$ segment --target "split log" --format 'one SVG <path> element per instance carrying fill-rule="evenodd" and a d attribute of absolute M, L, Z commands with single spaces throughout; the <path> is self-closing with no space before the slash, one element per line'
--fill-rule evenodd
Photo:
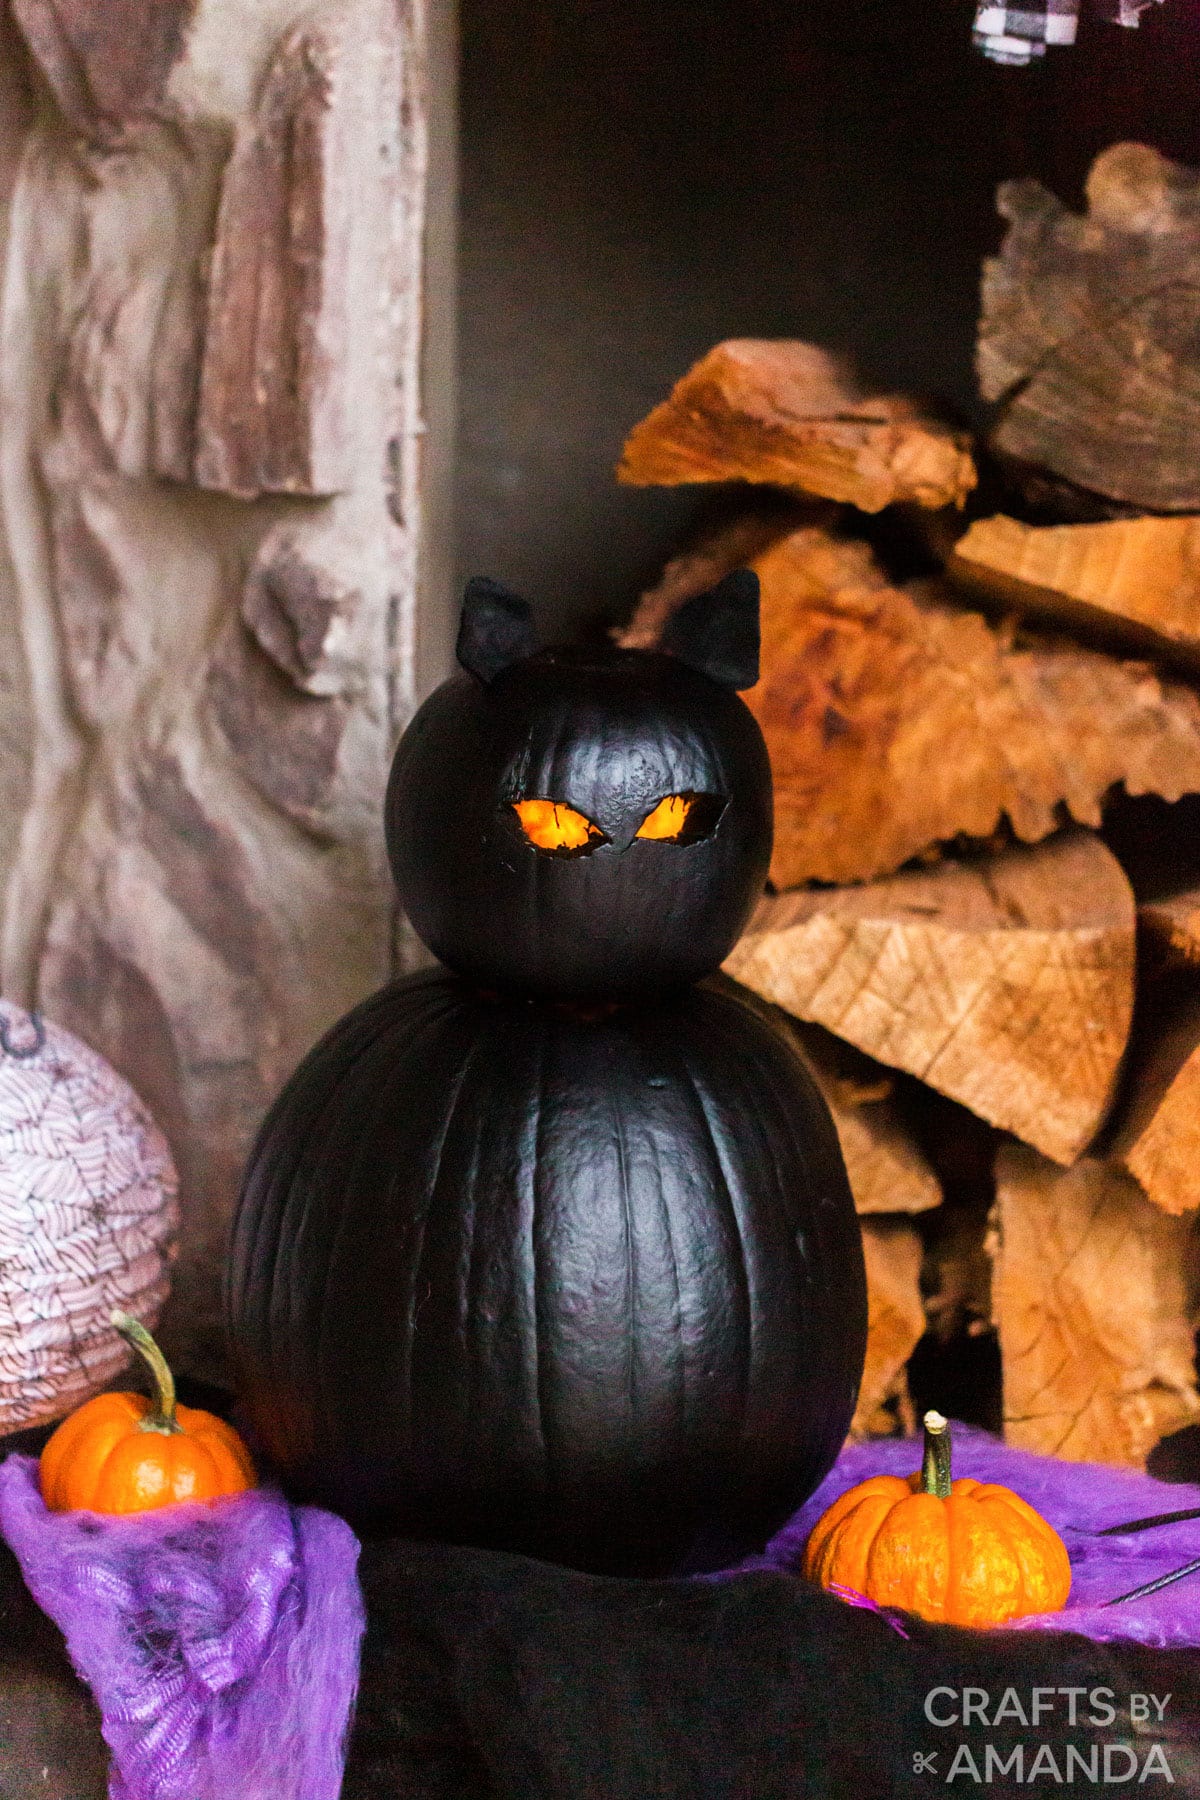
<path fill-rule="evenodd" d="M 1190 887 L 1183 891 L 1144 901 L 1137 908 L 1138 923 L 1163 970 L 1200 969 L 1200 887 Z"/>
<path fill-rule="evenodd" d="M 149 1103 L 171 1141 L 181 1175 L 182 1249 L 164 1336 L 181 1367 L 212 1376 L 221 1365 L 219 1272 L 242 1164 L 266 1105 L 299 1057 L 335 1018 L 400 966 L 397 917 L 379 836 L 379 808 L 392 747 L 414 701 L 421 479 L 427 97 L 423 63 L 435 13 L 374 0 L 236 8 L 224 0 L 197 9 L 181 47 L 173 33 L 189 7 L 138 0 L 21 0 L 15 15 L 58 100 L 21 121 L 21 151 L 0 227 L 9 234 L 0 370 L 0 569 L 0 644 L 22 645 L 7 682 L 27 686 L 37 730 L 0 737 L 0 838 L 12 859 L 0 923 L 4 993 L 40 1007 L 106 1055 Z M 143 43 L 132 20 L 155 15 Z M 288 503 L 250 497 L 281 488 Z"/>
<path fill-rule="evenodd" d="M 846 362 L 813 345 L 798 341 L 732 340 L 717 345 L 680 380 L 669 397 L 632 430 L 616 472 L 623 483 L 642 486 L 735 481 L 761 483 L 850 503 L 869 513 L 905 500 L 930 508 L 961 504 L 977 481 L 967 436 L 925 416 L 915 402 L 905 397 L 868 395 Z"/>
<path fill-rule="evenodd" d="M 905 1378 L 905 1367 L 927 1325 L 920 1290 L 922 1242 L 914 1226 L 905 1218 L 877 1216 L 861 1220 L 867 1276 L 868 1304 L 868 1338 L 865 1364 L 851 1434 L 861 1437 L 895 1434 L 898 1425 L 906 1434 L 914 1430 L 915 1420 Z"/>
<path fill-rule="evenodd" d="M 800 891 L 764 898 L 725 966 L 734 978 L 801 1019 L 815 1021 L 888 1066 L 903 1069 L 1061 1162 L 1070 1162 L 1092 1141 L 1109 1105 L 1132 1017 L 1136 923 L 1132 893 L 1115 857 L 1090 833 L 1071 830 L 1035 848 L 1018 848 L 970 862 L 955 861 L 861 887 Z"/>
<path fill-rule="evenodd" d="M 1200 668 L 1200 517 L 1145 517 L 1099 523 L 1036 527 L 1000 514 L 975 522 L 957 544 L 947 573 L 1009 607 L 1085 632 L 1098 632 L 1147 655 L 1167 657 Z"/>
<path fill-rule="evenodd" d="M 1137 1180 L 1147 1197 L 1168 1214 L 1182 1214 L 1200 1207 L 1200 998 L 1188 994 L 1180 1004 L 1157 1008 L 1155 1022 L 1154 1039 L 1134 1061 L 1128 1075 L 1129 1096 L 1125 1111 L 1117 1124 L 1110 1149 L 1110 1158 Z"/>
<path fill-rule="evenodd" d="M 654 649 L 669 618 L 686 600 L 711 588 L 735 569 L 751 565 L 772 546 L 807 526 L 831 534 L 837 529 L 838 509 L 827 502 L 795 502 L 767 507 L 750 505 L 714 527 L 702 530 L 693 544 L 669 561 L 655 587 L 644 595 L 628 625 L 613 632 L 614 639 L 624 648 Z"/>
<path fill-rule="evenodd" d="M 1140 1464 L 1161 1437 L 1200 1418 L 1196 1381 L 1194 1332 L 1197 1313 L 1197 1235 L 1192 1221 L 1170 1218 L 1149 1203 L 1129 1176 L 1090 1158 L 1063 1172 L 1024 1147 L 1007 1144 L 998 1156 L 993 1303 L 1004 1363 L 1005 1438 L 1022 1447 L 1075 1459 Z"/>
<path fill-rule="evenodd" d="M 868 546 L 809 525 L 775 542 L 751 560 L 762 584 L 762 680 L 746 697 L 765 734 L 774 772 L 776 832 L 770 879 L 781 889 L 811 880 L 846 883 L 889 873 L 930 847 L 963 836 L 988 840 L 1009 820 L 1017 838 L 1034 843 L 1059 827 L 1062 808 L 1081 824 L 1100 825 L 1104 795 L 1115 785 L 1173 800 L 1200 788 L 1200 700 L 1187 686 L 1162 680 L 1144 664 L 1125 663 L 1068 642 L 1021 635 L 944 601 L 942 592 L 926 584 L 902 590 L 891 586 Z M 620 641 L 643 644 L 665 612 L 658 590 L 648 593 Z M 703 573 L 721 568 L 716 546 L 708 546 Z M 734 567 L 744 541 L 732 532 L 728 546 Z M 677 573 L 670 580 L 675 604 L 687 597 Z"/>
<path fill-rule="evenodd" d="M 894 1102 L 894 1078 L 890 1071 L 816 1025 L 798 1024 L 794 1027 L 802 1054 L 828 1104 L 835 1123 L 857 1211 L 861 1215 L 919 1213 L 940 1205 L 942 1196 L 939 1180 L 906 1128 Z"/>
<path fill-rule="evenodd" d="M 1097 158 L 1087 180 L 1087 217 L 1074 215 L 1036 181 L 1007 182 L 999 188 L 998 209 L 1011 223 L 998 257 L 985 261 L 978 349 L 979 382 L 985 398 L 1002 404 L 991 442 L 997 450 L 1132 507 L 1167 512 L 1200 512 L 1200 468 L 1194 450 L 1200 430 L 1200 353 L 1194 325 L 1200 303 L 1200 174 L 1172 164 L 1147 145 L 1112 145 Z"/>

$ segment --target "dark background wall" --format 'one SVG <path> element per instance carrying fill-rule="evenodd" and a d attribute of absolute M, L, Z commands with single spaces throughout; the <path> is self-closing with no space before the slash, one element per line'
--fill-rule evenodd
<path fill-rule="evenodd" d="M 979 263 L 1001 240 L 993 193 L 1001 178 L 1035 174 L 1077 205 L 1090 158 L 1108 143 L 1135 136 L 1182 160 L 1200 164 L 1200 0 L 1164 0 L 1133 31 L 1083 18 L 1078 43 L 1026 71 L 993 67 L 970 47 L 970 0 L 462 0 L 460 410 L 457 499 L 458 571 L 503 577 L 534 599 L 547 626 L 564 632 L 623 616 L 695 510 L 696 493 L 619 490 L 611 472 L 627 430 L 698 356 L 724 336 L 798 336 L 850 351 L 886 386 L 928 393 L 979 422 L 972 363 Z"/>

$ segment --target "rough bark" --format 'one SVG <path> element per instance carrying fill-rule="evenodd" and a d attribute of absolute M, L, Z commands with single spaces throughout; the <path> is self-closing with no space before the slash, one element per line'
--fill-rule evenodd
<path fill-rule="evenodd" d="M 1160 1437 L 1200 1417 L 1196 1383 L 1194 1333 L 1197 1303 L 1197 1239 L 1192 1221 L 1169 1218 L 1148 1203 L 1131 1177 L 1089 1158 L 1063 1172 L 1022 1146 L 1007 1145 L 998 1156 L 993 1303 L 1004 1363 L 1005 1436 L 1028 1449 L 1079 1459 L 1140 1465 Z"/>
<path fill-rule="evenodd" d="M 1131 1064 L 1122 1116 L 1118 1119 L 1110 1152 L 1112 1160 L 1136 1179 L 1147 1197 L 1166 1212 L 1178 1215 L 1200 1207 L 1200 998 L 1190 994 L 1180 1003 L 1156 1010 L 1154 1037 L 1137 1055 Z"/>
<path fill-rule="evenodd" d="M 1011 224 L 999 256 L 985 262 L 977 364 L 984 398 L 1002 403 L 992 440 L 996 449 L 1117 501 L 1158 512 L 1200 511 L 1200 470 L 1194 450 L 1200 423 L 1200 353 L 1194 324 L 1200 300 L 1200 174 L 1172 164 L 1149 146 L 1118 143 L 1097 157 L 1087 181 L 1087 216 L 1077 216 L 1034 180 L 1002 184 L 997 205 Z"/>
<path fill-rule="evenodd" d="M 922 1241 L 908 1219 L 877 1216 L 862 1220 L 863 1243 L 868 1285 L 868 1338 L 865 1366 L 851 1432 L 856 1436 L 893 1435 L 898 1424 L 906 1431 L 913 1430 L 914 1416 L 905 1378 L 905 1366 L 927 1325 L 920 1290 Z"/>
<path fill-rule="evenodd" d="M 908 1131 L 894 1101 L 895 1080 L 890 1071 L 816 1025 L 795 1026 L 802 1053 L 829 1106 L 837 1131 L 858 1214 L 915 1214 L 940 1205 L 942 1195 L 938 1178 Z"/>
<path fill-rule="evenodd" d="M 2 902 L 4 992 L 41 1007 L 107 1056 L 147 1100 L 169 1136 L 180 1169 L 184 1237 L 166 1339 L 185 1369 L 219 1368 L 218 1271 L 241 1164 L 265 1106 L 293 1063 L 332 1020 L 397 967 L 397 924 L 380 841 L 379 812 L 391 747 L 413 699 L 421 420 L 420 353 L 426 106 L 421 71 L 425 14 L 382 0 L 349 0 L 303 16 L 299 2 L 264 8 L 200 7 L 160 102 L 133 95 L 117 141 L 77 141 L 78 120 L 48 107 L 25 123 L 8 212 L 7 266 L 0 324 L 0 632 L 17 631 L 35 729 L 24 744 L 0 742 L 4 833 L 16 846 Z M 106 24 L 79 67 L 95 87 L 106 68 Z M 50 53 L 29 22 L 52 14 L 29 0 L 19 15 L 43 61 Z M 55 6 L 66 37 L 97 8 Z M 248 499 L 278 488 L 298 497 Z"/>
<path fill-rule="evenodd" d="M 618 479 L 631 485 L 662 485 L 737 480 L 765 484 L 851 503 L 868 513 L 903 500 L 931 508 L 962 504 L 976 479 L 967 436 L 925 416 L 915 402 L 901 396 L 868 395 L 846 363 L 816 346 L 798 341 L 733 340 L 717 345 L 683 377 L 667 399 L 631 432 L 618 467 Z"/>
<path fill-rule="evenodd" d="M 1135 920 L 1132 892 L 1114 857 L 1092 834 L 1074 830 L 1033 849 L 1020 848 L 970 862 L 945 861 L 941 866 L 860 887 L 801 891 L 764 898 L 725 967 L 734 978 L 796 1016 L 822 1025 L 883 1063 L 906 1071 L 1058 1160 L 1069 1163 L 1091 1141 L 1107 1111 L 1130 1027 L 1133 1000 Z"/>
<path fill-rule="evenodd" d="M 1144 654 L 1176 660 L 1194 670 L 1200 666 L 1200 519 L 1192 517 L 1147 517 L 1098 523 L 1037 527 L 1000 514 L 975 522 L 957 544 L 950 566 L 951 576 L 1008 607 L 1076 629 L 1100 634 Z"/>
<path fill-rule="evenodd" d="M 776 829 L 771 879 L 781 889 L 806 881 L 849 882 L 889 873 L 930 847 L 963 836 L 988 840 L 1008 821 L 1018 838 L 1033 843 L 1058 828 L 1064 810 L 1081 824 L 1099 825 L 1104 797 L 1115 784 L 1173 800 L 1200 787 L 1200 700 L 1188 687 L 1161 679 L 1151 668 L 1062 641 L 1022 634 L 950 604 L 928 583 L 903 590 L 892 586 L 866 545 L 809 525 L 779 539 L 751 560 L 762 582 L 762 679 L 746 698 L 764 731 L 774 771 Z M 641 643 L 660 629 L 664 610 L 657 590 L 646 596 L 621 642 Z M 745 550 L 744 535 L 729 536 L 730 567 Z M 709 545 L 702 568 L 708 574 L 721 566 L 716 547 Z M 684 582 L 671 575 L 672 603 L 685 599 Z"/>

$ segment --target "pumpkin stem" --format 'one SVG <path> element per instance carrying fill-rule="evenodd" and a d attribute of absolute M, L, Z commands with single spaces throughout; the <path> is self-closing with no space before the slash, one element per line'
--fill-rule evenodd
<path fill-rule="evenodd" d="M 123 1338 L 142 1358 L 150 1369 L 155 1385 L 155 1409 L 138 1424 L 140 1430 L 171 1434 L 183 1430 L 176 1419 L 176 1395 L 174 1378 L 163 1354 L 147 1329 L 129 1314 L 116 1309 L 110 1316 L 110 1322 Z"/>
<path fill-rule="evenodd" d="M 930 1410 L 924 1416 L 924 1452 L 921 1479 L 922 1491 L 944 1500 L 949 1498 L 951 1493 L 951 1443 L 948 1422 L 940 1413 Z"/>

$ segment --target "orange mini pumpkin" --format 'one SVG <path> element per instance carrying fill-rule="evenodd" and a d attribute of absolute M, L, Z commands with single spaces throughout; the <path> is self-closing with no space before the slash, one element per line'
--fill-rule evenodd
<path fill-rule="evenodd" d="M 58 1511 L 84 1509 L 107 1514 L 132 1514 L 181 1502 L 208 1500 L 246 1490 L 256 1484 L 255 1470 L 245 1445 L 233 1428 L 207 1411 L 177 1405 L 172 1373 L 150 1333 L 128 1314 L 113 1313 L 112 1324 L 149 1365 L 155 1381 L 156 1400 L 126 1392 L 100 1394 L 76 1410 L 55 1431 L 42 1451 L 39 1468 L 42 1497 L 48 1509 Z"/>
<path fill-rule="evenodd" d="M 979 1627 L 1061 1608 L 1068 1596 L 1072 1579 L 1068 1554 L 1057 1532 L 1027 1503 L 1007 1487 L 964 1478 L 951 1481 L 949 1429 L 942 1415 L 930 1411 L 924 1418 L 925 1450 L 922 1470 L 911 1477 L 877 1476 L 860 1483 L 837 1499 L 817 1523 L 806 1546 L 802 1573 L 826 1588 L 839 1584 L 881 1605 L 902 1608 L 927 1620 Z"/>

